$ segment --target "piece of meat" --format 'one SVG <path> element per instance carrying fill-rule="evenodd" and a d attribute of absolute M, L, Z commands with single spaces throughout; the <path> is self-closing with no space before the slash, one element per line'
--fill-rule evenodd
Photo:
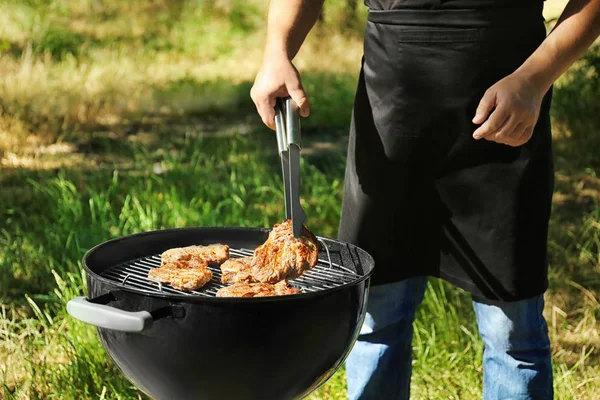
<path fill-rule="evenodd" d="M 212 271 L 207 268 L 196 268 L 192 269 L 188 268 L 173 268 L 162 267 L 158 268 L 151 268 L 148 274 L 148 278 L 154 280 L 164 283 L 170 283 L 173 288 L 184 290 L 193 290 L 201 288 L 212 279 Z"/>
<path fill-rule="evenodd" d="M 207 269 L 209 264 L 205 259 L 200 258 L 194 255 L 186 259 L 177 260 L 169 261 L 161 261 L 161 268 L 174 269 Z"/>
<path fill-rule="evenodd" d="M 208 267 L 209 264 L 220 263 L 229 258 L 229 246 L 221 244 L 212 244 L 205 246 L 191 246 L 169 249 L 161 254 L 161 263 L 160 267 L 151 269 L 148 274 L 148 278 L 164 283 L 170 283 L 173 288 L 184 290 L 193 290 L 201 288 L 212 279 L 212 272 Z"/>
<path fill-rule="evenodd" d="M 161 254 L 161 266 L 172 266 L 176 268 L 184 268 L 186 263 L 196 260 L 199 262 L 204 262 L 207 264 L 217 264 L 221 263 L 229 258 L 229 246 L 224 244 L 212 244 L 210 245 L 196 245 L 184 247 L 168 249 Z"/>
<path fill-rule="evenodd" d="M 284 280 L 275 284 L 265 283 L 239 283 L 219 289 L 216 295 L 218 297 L 256 297 L 279 296 L 295 294 L 299 293 L 300 290 L 292 287 Z"/>
<path fill-rule="evenodd" d="M 314 267 L 318 260 L 319 248 L 317 239 L 313 233 L 303 226 L 300 238 L 297 239 L 293 236 L 291 220 L 286 220 L 281 223 L 274 226 L 265 243 L 255 249 L 251 265 L 251 273 L 256 281 L 266 283 L 274 283 L 286 279 L 294 279 L 300 276 L 307 270 Z"/>
<path fill-rule="evenodd" d="M 149 279 L 164 283 L 169 283 L 174 275 L 177 273 L 178 269 L 160 268 L 151 268 L 148 273 L 148 277 Z"/>
<path fill-rule="evenodd" d="M 222 273 L 221 280 L 222 283 L 230 284 L 239 283 L 253 283 L 255 280 L 251 272 L 251 267 L 252 255 L 247 257 L 235 258 L 231 258 L 223 263 L 220 267 Z"/>
<path fill-rule="evenodd" d="M 202 287 L 212 279 L 212 272 L 207 267 L 206 269 L 180 270 L 172 279 L 170 283 L 173 288 L 183 290 L 194 290 L 198 289 Z"/>

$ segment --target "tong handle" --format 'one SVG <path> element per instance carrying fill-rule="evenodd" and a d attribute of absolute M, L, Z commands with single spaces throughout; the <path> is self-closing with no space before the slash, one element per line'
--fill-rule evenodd
<path fill-rule="evenodd" d="M 278 149 L 280 154 L 288 150 L 287 141 L 287 137 L 285 123 L 285 104 L 282 98 L 277 98 L 275 108 L 275 116 L 276 134 Z"/>
<path fill-rule="evenodd" d="M 288 96 L 285 100 L 285 113 L 287 141 L 287 145 L 294 144 L 301 148 L 300 118 L 299 108 L 295 102 Z"/>
<path fill-rule="evenodd" d="M 288 150 L 290 144 L 294 144 L 301 148 L 300 118 L 299 109 L 295 102 L 289 97 L 285 98 L 277 98 L 275 108 L 275 117 L 276 133 L 278 148 L 280 153 Z"/>

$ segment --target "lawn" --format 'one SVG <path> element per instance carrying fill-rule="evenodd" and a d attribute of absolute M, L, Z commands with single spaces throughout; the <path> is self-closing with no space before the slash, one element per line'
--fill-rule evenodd
<path fill-rule="evenodd" d="M 265 2 L 257 0 L 170 1 L 14 1 L 0 0 L 0 383 L 0 399 L 145 399 L 120 373 L 104 352 L 94 329 L 67 316 L 65 302 L 85 292 L 80 258 L 90 247 L 111 238 L 136 232 L 172 227 L 224 225 L 269 227 L 283 217 L 283 197 L 275 139 L 261 124 L 248 93 L 262 56 Z M 600 50 L 595 46 L 556 84 L 552 111 L 557 184 L 550 230 L 550 281 L 545 312 L 551 334 L 557 399 L 597 399 L 600 388 Z M 327 1 L 323 20 L 310 36 L 297 61 L 313 105 L 311 117 L 303 122 L 302 199 L 311 229 L 318 234 L 335 238 L 340 209 L 347 131 L 362 48 L 361 39 L 364 10 L 360 3 L 355 14 L 345 8 L 346 0 Z M 415 324 L 413 390 L 414 399 L 481 399 L 481 345 L 469 295 L 439 280 L 431 280 Z M 343 369 L 310 398 L 315 399 L 346 399 Z"/>

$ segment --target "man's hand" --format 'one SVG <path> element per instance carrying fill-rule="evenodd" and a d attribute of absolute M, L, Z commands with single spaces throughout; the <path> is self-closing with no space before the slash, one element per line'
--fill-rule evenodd
<path fill-rule="evenodd" d="M 514 73 L 503 79 L 487 90 L 478 107 L 473 123 L 482 125 L 474 132 L 473 137 L 477 139 L 481 138 L 513 146 L 520 146 L 530 139 L 537 121 L 543 96 L 555 81 L 594 41 L 600 34 L 600 0 L 569 0 L 564 10 L 552 31 L 535 51 Z"/>
<path fill-rule="evenodd" d="M 317 20 L 324 0 L 270 0 L 265 53 L 262 66 L 258 73 L 250 94 L 263 121 L 269 128 L 275 130 L 274 121 L 276 98 L 289 96 L 299 107 L 301 116 L 307 117 L 309 113 L 309 105 L 307 97 L 302 86 L 298 71 L 291 62 L 299 50 L 305 38 Z"/>
<path fill-rule="evenodd" d="M 270 128 L 275 130 L 274 118 L 275 114 L 274 109 L 277 97 L 285 97 L 289 96 L 299 107 L 301 116 L 306 117 L 309 115 L 309 104 L 308 99 L 302 85 L 298 71 L 287 57 L 283 56 L 267 58 L 258 73 L 250 93 L 252 99 L 255 104 L 262 121 Z"/>
<path fill-rule="evenodd" d="M 524 77 L 517 74 L 512 74 L 498 82 L 487 90 L 480 102 L 472 122 L 476 124 L 482 124 L 473 134 L 474 139 L 483 139 L 512 146 L 520 146 L 526 143 L 531 137 L 538 118 L 542 100 L 544 93 Z"/>

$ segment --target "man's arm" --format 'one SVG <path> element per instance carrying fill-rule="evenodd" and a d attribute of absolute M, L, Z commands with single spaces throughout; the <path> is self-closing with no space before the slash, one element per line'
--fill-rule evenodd
<path fill-rule="evenodd" d="M 291 61 L 296 55 L 309 32 L 315 24 L 323 4 L 324 0 L 271 0 L 269 8 L 266 45 L 262 64 L 251 91 L 251 96 L 264 123 L 274 130 L 274 114 L 275 98 L 289 96 L 300 106 L 300 114 L 306 117 L 309 113 L 309 102 L 302 86 L 299 74 Z"/>
<path fill-rule="evenodd" d="M 516 72 L 525 75 L 538 87 L 545 92 L 589 47 L 600 34 L 600 0 L 570 0 L 551 33 L 526 62 Z"/>
<path fill-rule="evenodd" d="M 600 0 L 570 0 L 553 30 L 537 49 L 515 72 L 488 89 L 480 103 L 473 121 L 477 124 L 482 124 L 472 135 L 477 139 L 482 138 L 514 146 L 522 145 L 530 139 L 537 121 L 543 96 L 551 86 L 589 47 L 600 34 Z"/>

